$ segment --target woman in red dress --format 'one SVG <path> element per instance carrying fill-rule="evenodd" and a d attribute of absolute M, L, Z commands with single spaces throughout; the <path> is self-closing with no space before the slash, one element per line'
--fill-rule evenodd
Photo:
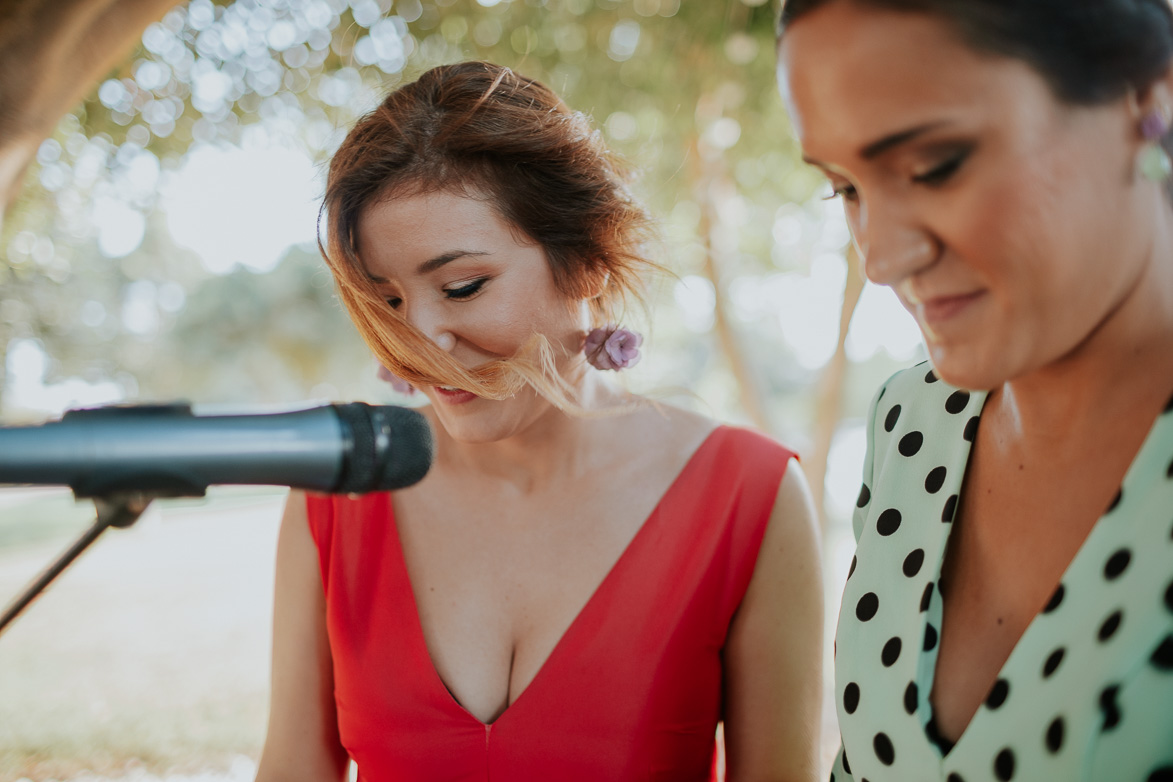
<path fill-rule="evenodd" d="M 637 288 L 648 219 L 627 191 L 623 171 L 586 122 L 541 84 L 489 63 L 464 63 L 435 69 L 396 91 L 352 130 L 331 163 L 324 208 L 329 236 L 324 254 L 355 323 L 382 364 L 425 396 L 437 444 L 435 464 L 424 481 L 404 491 L 355 497 L 290 495 L 278 546 L 271 717 L 258 780 L 340 780 L 353 759 L 361 779 L 380 780 L 709 780 L 719 774 L 715 733 L 723 720 L 728 780 L 811 780 L 816 778 L 823 608 L 816 537 L 808 490 L 792 453 L 761 435 L 631 397 L 607 382 L 604 369 L 620 369 L 635 360 L 639 338 L 609 324 Z"/>

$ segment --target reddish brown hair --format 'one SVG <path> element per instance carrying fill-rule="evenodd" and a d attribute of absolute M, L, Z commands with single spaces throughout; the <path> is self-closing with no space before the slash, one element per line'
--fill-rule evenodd
<path fill-rule="evenodd" d="M 331 160 L 321 217 L 327 218 L 327 247 L 321 248 L 352 318 L 375 355 L 394 373 L 416 383 L 455 385 L 493 398 L 507 397 L 527 381 L 555 402 L 565 402 L 562 379 L 550 377 L 551 357 L 515 357 L 467 372 L 386 304 L 361 263 L 356 229 L 362 212 L 371 205 L 396 196 L 443 191 L 487 199 L 509 224 L 544 250 L 558 289 L 570 299 L 588 299 L 597 325 L 614 320 L 626 301 L 640 301 L 640 272 L 651 264 L 641 252 L 650 232 L 650 220 L 628 190 L 629 172 L 605 147 L 585 116 L 571 110 L 546 86 L 488 62 L 466 62 L 430 69 L 416 81 L 392 92 L 382 104 L 355 125 Z"/>

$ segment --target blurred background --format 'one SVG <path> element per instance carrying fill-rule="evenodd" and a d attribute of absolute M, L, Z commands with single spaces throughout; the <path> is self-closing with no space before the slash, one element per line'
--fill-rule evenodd
<path fill-rule="evenodd" d="M 118 402 L 191 400 L 204 411 L 273 409 L 329 401 L 404 402 L 374 378 L 375 364 L 349 323 L 316 248 L 316 217 L 326 161 L 350 125 L 392 89 L 434 65 L 466 59 L 489 59 L 546 82 L 592 122 L 641 174 L 638 191 L 662 223 L 655 255 L 673 273 L 655 281 L 644 361 L 624 379 L 630 388 L 769 432 L 800 452 L 823 518 L 830 636 L 853 544 L 850 527 L 864 451 L 863 413 L 875 389 L 893 371 L 923 358 L 918 331 L 888 291 L 865 284 L 850 251 L 841 208 L 818 173 L 802 164 L 777 92 L 772 28 L 777 8 L 765 0 L 201 0 L 177 5 L 155 0 L 156 14 L 132 49 L 40 144 L 0 234 L 0 424 L 36 423 L 70 408 Z M 109 534 L 0 640 L 0 779 L 251 778 L 265 725 L 272 563 L 281 492 L 236 488 L 197 502 L 160 502 L 134 528 Z M 0 604 L 88 523 L 93 510 L 55 489 L 0 489 Z M 827 742 L 837 743 L 833 710 L 827 708 Z"/>

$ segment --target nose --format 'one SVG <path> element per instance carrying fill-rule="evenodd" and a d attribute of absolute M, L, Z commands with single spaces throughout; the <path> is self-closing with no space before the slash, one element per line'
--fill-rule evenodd
<path fill-rule="evenodd" d="M 403 305 L 407 308 L 404 314 L 406 320 L 440 348 L 445 351 L 452 351 L 456 344 L 456 339 L 444 313 L 444 308 L 440 305 L 431 305 L 423 303 L 417 303 L 413 306 Z"/>
<path fill-rule="evenodd" d="M 938 242 L 929 231 L 912 220 L 895 205 L 889 206 L 878 205 L 874 201 L 868 205 L 860 204 L 857 218 L 852 226 L 852 234 L 863 262 L 865 274 L 869 280 L 878 285 L 893 286 L 934 262 L 938 252 Z"/>

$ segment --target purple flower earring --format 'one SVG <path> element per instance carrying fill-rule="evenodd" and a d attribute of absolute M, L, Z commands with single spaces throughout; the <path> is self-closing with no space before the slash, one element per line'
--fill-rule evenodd
<path fill-rule="evenodd" d="M 634 366 L 640 359 L 640 346 L 644 338 L 639 334 L 609 323 L 605 327 L 593 329 L 587 336 L 583 350 L 589 363 L 600 370 L 621 370 Z"/>
<path fill-rule="evenodd" d="M 1166 182 L 1173 173 L 1173 162 L 1162 144 L 1163 138 L 1170 130 L 1166 107 L 1158 106 L 1148 113 L 1142 118 L 1140 127 L 1142 135 L 1148 142 L 1138 155 L 1137 166 L 1140 175 L 1153 182 Z"/>
<path fill-rule="evenodd" d="M 416 393 L 417 389 L 407 381 L 391 373 L 387 368 L 380 364 L 377 373 L 377 377 L 381 380 L 388 383 L 398 393 L 410 396 Z"/>

